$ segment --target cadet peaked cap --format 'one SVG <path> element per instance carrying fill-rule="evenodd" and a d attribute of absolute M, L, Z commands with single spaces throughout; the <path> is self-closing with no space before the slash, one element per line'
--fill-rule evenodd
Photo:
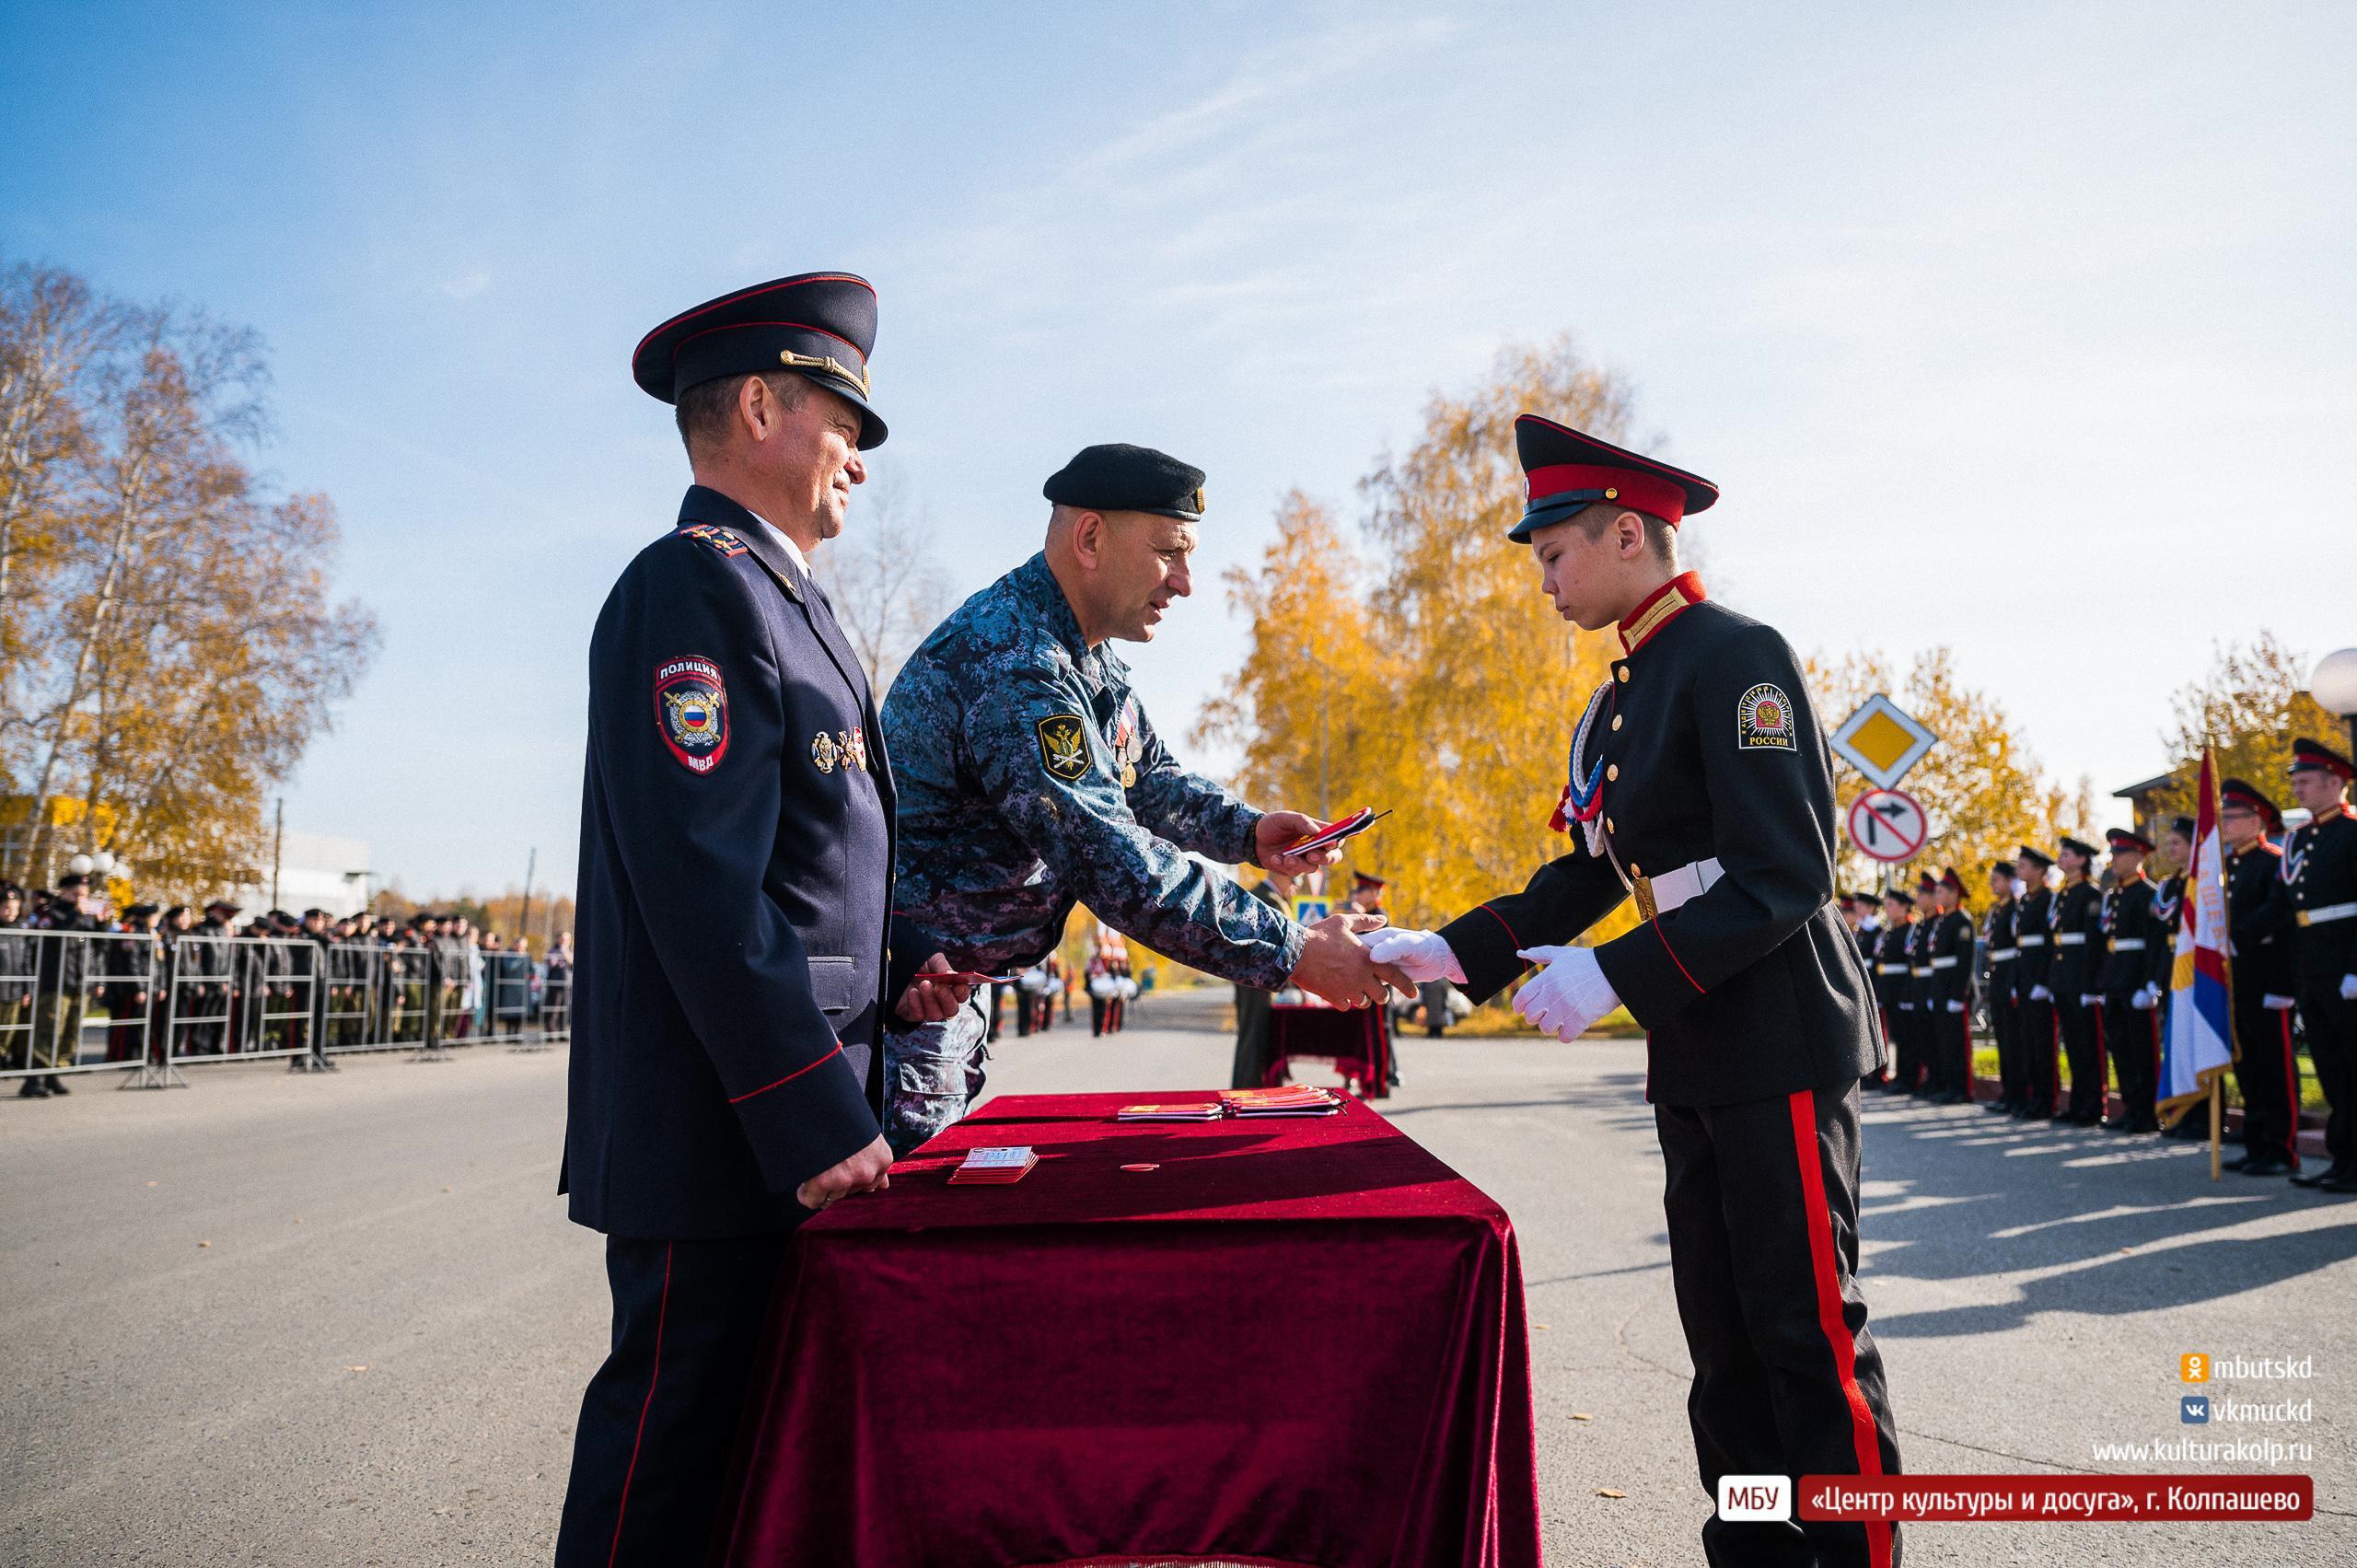
<path fill-rule="evenodd" d="M 1935 891 L 1939 882 L 1931 872 L 1927 870 L 1920 873 L 1917 885 L 1919 891 L 1925 892 Z"/>
<path fill-rule="evenodd" d="M 1698 476 L 1628 451 L 1536 414 L 1523 413 L 1515 421 L 1517 456 L 1526 478 L 1527 509 L 1507 538 L 1524 543 L 1534 530 L 1565 519 L 1592 504 L 1615 502 L 1678 527 L 1684 516 L 1706 509 L 1719 498 L 1718 486 Z"/>
<path fill-rule="evenodd" d="M 158 913 L 160 907 L 151 902 L 138 902 L 131 905 L 122 912 L 124 918 L 139 918 Z"/>
<path fill-rule="evenodd" d="M 866 366 L 877 336 L 877 292 L 865 280 L 845 273 L 813 273 L 775 280 L 720 296 L 669 319 L 645 335 L 633 354 L 633 377 L 642 390 L 669 404 L 686 389 L 721 377 L 784 371 L 797 373 L 856 405 L 864 416 L 858 448 L 867 450 L 885 441 L 888 427 L 869 404 L 871 378 Z"/>
<path fill-rule="evenodd" d="M 2030 845 L 2022 845 L 2018 852 L 2018 858 L 2031 863 L 2042 870 L 2052 867 L 2055 858 L 2038 848 Z"/>
<path fill-rule="evenodd" d="M 2222 808 L 2240 807 L 2259 816 L 2272 827 L 2281 827 L 2282 819 L 2282 812 L 2271 799 L 2247 782 L 2240 778 L 2227 778 L 2221 786 Z"/>
<path fill-rule="evenodd" d="M 1999 859 L 1991 863 L 1990 869 L 1992 873 L 2002 873 L 2009 877 L 2015 875 L 2017 868 L 2014 862 L 2009 859 Z"/>
<path fill-rule="evenodd" d="M 1882 894 L 1882 898 L 1887 901 L 1893 901 L 1908 907 L 1912 907 L 1914 900 L 1902 887 L 1895 886 Z"/>
<path fill-rule="evenodd" d="M 1136 511 L 1197 522 L 1203 513 L 1203 471 L 1158 450 L 1123 442 L 1086 447 L 1046 482 L 1042 494 L 1051 503 L 1098 511 Z"/>
<path fill-rule="evenodd" d="M 2107 830 L 2107 841 L 2109 847 L 2115 853 L 2127 849 L 2131 849 L 2148 854 L 2154 851 L 2155 846 L 2152 842 L 2134 832 L 2126 830 L 2115 828 Z"/>
<path fill-rule="evenodd" d="M 1387 880 L 1378 877 L 1361 872 L 1354 871 L 1353 877 L 1353 889 L 1385 889 L 1387 885 Z"/>
<path fill-rule="evenodd" d="M 2098 853 L 2093 845 L 2081 840 L 2068 836 L 2059 839 L 2059 848 L 2072 852 L 2090 860 L 2094 859 Z"/>
<path fill-rule="evenodd" d="M 2198 825 L 2194 817 L 2188 815 L 2180 815 L 2174 818 L 2171 822 L 2171 830 L 2190 841 L 2196 836 Z"/>
<path fill-rule="evenodd" d="M 2298 738 L 2293 742 L 2293 759 L 2289 767 L 2289 772 L 2321 771 L 2336 774 L 2345 782 L 2357 780 L 2357 766 L 2328 747 L 2307 738 Z"/>
<path fill-rule="evenodd" d="M 1965 884 L 1956 869 L 1952 866 L 1944 868 L 1939 879 L 1939 886 L 1948 889 L 1961 894 L 1966 891 Z"/>

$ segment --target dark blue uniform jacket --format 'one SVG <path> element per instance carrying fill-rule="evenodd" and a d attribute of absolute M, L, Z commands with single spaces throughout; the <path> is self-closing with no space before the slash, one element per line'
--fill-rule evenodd
<path fill-rule="evenodd" d="M 716 491 L 691 487 L 676 531 L 646 547 L 624 571 L 602 609 L 592 639 L 565 1180 L 575 1221 L 614 1235 L 645 1238 L 721 1237 L 788 1228 L 804 1217 L 795 1189 L 868 1144 L 880 1131 L 876 1043 L 883 1010 L 935 946 L 904 926 L 900 964 L 890 956 L 894 796 L 880 726 L 864 672 L 820 592 L 751 514 Z"/>

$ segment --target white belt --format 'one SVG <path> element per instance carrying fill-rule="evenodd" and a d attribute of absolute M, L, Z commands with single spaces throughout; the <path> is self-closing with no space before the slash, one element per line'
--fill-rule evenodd
<path fill-rule="evenodd" d="M 2017 938 L 2017 946 L 2024 948 L 2042 947 L 2047 943 L 2047 937 L 2041 934 L 2034 935 L 2022 935 Z"/>
<path fill-rule="evenodd" d="M 1667 913 L 1705 891 L 1724 876 L 1723 865 L 1715 856 L 1686 865 L 1667 873 L 1648 879 L 1656 913 Z"/>
<path fill-rule="evenodd" d="M 1959 961 L 1958 957 L 1955 956 L 1934 958 L 1931 966 L 1934 970 L 1943 970 L 1956 967 Z"/>
<path fill-rule="evenodd" d="M 1876 972 L 1883 975 L 1902 974 L 1908 972 L 1908 966 L 1901 964 L 1882 964 L 1877 966 Z"/>
<path fill-rule="evenodd" d="M 2054 937 L 2055 943 L 2060 946 L 2068 946 L 2084 945 L 2086 940 L 2086 934 L 2083 932 L 2057 933 Z"/>
<path fill-rule="evenodd" d="M 1933 970 L 1930 967 L 1917 967 L 1910 970 L 1911 974 L 1917 977 L 1928 977 Z"/>
<path fill-rule="evenodd" d="M 2109 944 L 2110 950 L 2114 952 L 2140 951 L 2146 947 L 2146 940 L 2140 938 L 2130 938 L 2126 939 L 2113 938 Z"/>
<path fill-rule="evenodd" d="M 1992 950 L 1989 954 L 1991 963 L 2009 961 L 2017 958 L 2017 953 L 2014 949 Z"/>
<path fill-rule="evenodd" d="M 2296 912 L 2296 923 L 2302 926 L 2331 923 L 2357 916 L 2357 901 Z"/>

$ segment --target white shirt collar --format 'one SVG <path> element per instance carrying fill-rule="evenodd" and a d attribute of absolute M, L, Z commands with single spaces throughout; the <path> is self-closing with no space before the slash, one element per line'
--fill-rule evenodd
<path fill-rule="evenodd" d="M 789 536 L 758 514 L 748 509 L 749 515 L 752 516 L 770 538 L 783 548 L 795 563 L 807 576 L 810 572 L 810 567 L 801 549 Z"/>

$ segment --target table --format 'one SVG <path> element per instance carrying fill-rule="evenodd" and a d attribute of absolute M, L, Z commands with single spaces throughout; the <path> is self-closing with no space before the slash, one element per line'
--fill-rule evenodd
<path fill-rule="evenodd" d="M 740 1437 L 726 1553 L 733 1563 L 922 1568 L 1211 1559 L 1329 1568 L 1519 1568 L 1540 1562 L 1528 1351 L 1520 1264 L 1511 1221 L 1495 1202 L 1357 1100 L 1329 1119 L 1119 1124 L 1119 1105 L 1190 1095 L 1008 1096 L 993 1099 L 893 1167 L 890 1190 L 840 1203 L 804 1226 L 785 1266 Z M 947 1174 L 970 1146 L 1032 1144 L 1040 1165 L 1008 1187 L 948 1186 Z"/>
<path fill-rule="evenodd" d="M 1271 1010 L 1271 1065 L 1266 1081 L 1271 1085 L 1285 1083 L 1291 1061 L 1310 1060 L 1329 1063 L 1359 1093 L 1370 1100 L 1389 1098 L 1391 1072 L 1391 1044 L 1387 1008 L 1341 1009 L 1311 999 L 1297 1003 L 1272 1003 Z"/>

